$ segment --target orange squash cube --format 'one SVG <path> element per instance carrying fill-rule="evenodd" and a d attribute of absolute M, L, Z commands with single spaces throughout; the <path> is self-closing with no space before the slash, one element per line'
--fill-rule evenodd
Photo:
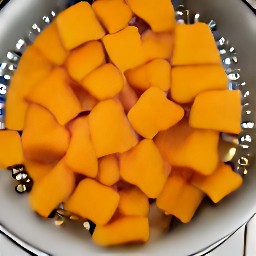
<path fill-rule="evenodd" d="M 140 90 L 145 90 L 149 88 L 154 86 L 166 91 L 170 89 L 171 83 L 171 67 L 169 62 L 165 60 L 161 59 L 156 59 L 143 65 L 126 71 L 125 74 L 127 80 L 129 84 L 136 88 Z"/>
<path fill-rule="evenodd" d="M 125 28 L 128 24 L 132 17 L 132 12 L 130 9 L 123 0 L 110 0 L 106 1 L 95 1 L 92 5 L 92 7 L 96 15 L 100 21 L 103 25 L 108 31 L 111 34 L 115 33 Z"/>
<path fill-rule="evenodd" d="M 145 58 L 143 52 L 142 44 L 139 32 L 137 27 L 129 26 L 124 29 L 114 34 L 107 35 L 102 39 L 106 50 L 112 62 L 123 72 L 129 69 L 133 68 L 142 64 L 145 62 Z"/>
<path fill-rule="evenodd" d="M 193 127 L 198 128 L 215 130 L 223 132 L 232 133 L 237 134 L 241 132 L 241 112 L 242 108 L 241 103 L 241 94 L 239 90 L 214 90 L 200 93 L 195 99 L 194 103 L 191 109 L 189 123 Z"/>
<path fill-rule="evenodd" d="M 29 194 L 29 200 L 31 208 L 43 217 L 47 218 L 52 211 L 61 203 L 66 201 L 73 191 L 75 187 L 75 177 L 72 171 L 69 170 L 61 160 L 40 182 L 34 184 L 32 190 Z"/>
<path fill-rule="evenodd" d="M 47 77 L 52 69 L 52 64 L 35 46 L 31 45 L 26 50 L 22 56 L 19 62 L 18 67 L 14 74 L 13 78 L 11 79 L 10 88 L 13 91 L 18 91 L 21 96 L 25 97 L 43 80 Z"/>
<path fill-rule="evenodd" d="M 147 217 L 149 213 L 149 202 L 148 198 L 141 190 L 136 187 L 132 187 L 130 188 L 121 190 L 119 193 L 120 197 L 119 205 L 118 208 L 120 213 L 127 216 L 140 216 Z"/>
<path fill-rule="evenodd" d="M 141 37 L 142 39 L 142 45 L 146 60 L 148 61 L 159 58 L 170 60 L 172 55 L 173 49 L 174 36 L 169 32 L 155 33 L 151 30 L 147 30 L 147 31 L 143 33 Z"/>
<path fill-rule="evenodd" d="M 93 178 L 97 176 L 98 168 L 98 160 L 90 136 L 90 131 L 88 121 L 88 116 L 82 116 L 74 120 L 71 125 L 71 138 L 69 147 L 64 158 L 64 162 L 69 168 L 75 172 L 80 173 L 84 175 L 89 177 L 93 177 Z"/>
<path fill-rule="evenodd" d="M 176 24 L 175 35 L 174 50 L 172 60 L 172 64 L 175 66 L 185 65 L 208 64 L 221 64 L 221 59 L 214 38 L 210 29 L 208 25 L 204 23 L 198 22 L 192 25 L 182 24 Z"/>
<path fill-rule="evenodd" d="M 1 132 L 0 130 L 0 143 L 1 147 L 0 152 L 0 167 L 1 169 L 5 169 L 13 165 L 22 164 L 23 162 L 23 154 L 22 150 L 21 139 L 19 133 L 15 131 L 2 130 Z"/>
<path fill-rule="evenodd" d="M 98 245 L 103 246 L 110 246 L 123 244 L 135 242 L 138 243 L 138 242 L 143 243 L 147 242 L 149 238 L 149 225 L 147 217 L 131 216 L 125 216 L 120 218 L 108 224 L 103 226 L 97 225 L 92 236 L 93 241 Z"/>
<path fill-rule="evenodd" d="M 176 125 L 164 131 L 158 133 L 154 140 L 163 157 L 169 162 L 171 166 L 186 167 L 193 169 L 195 171 L 204 175 L 209 175 L 214 172 L 219 162 L 218 148 L 219 136 L 219 132 L 210 130 L 196 129 L 193 128 L 188 125 L 188 119 L 184 119 Z"/>
<path fill-rule="evenodd" d="M 224 90 L 228 88 L 228 79 L 224 69 L 221 65 L 196 65 L 192 66 L 180 66 L 172 68 L 171 75 L 172 78 L 171 93 L 172 98 L 177 102 L 182 103 L 191 103 L 194 99 L 200 92 L 212 90 L 216 90 L 220 89 Z"/>
<path fill-rule="evenodd" d="M 112 99 L 109 99 L 98 103 L 91 112 L 88 117 L 92 141 L 96 151 L 96 156 L 100 157 L 111 154 L 124 152 L 128 150 L 137 144 L 138 140 L 136 135 L 130 125 L 128 119 L 127 119 L 121 104 L 117 101 Z"/>
<path fill-rule="evenodd" d="M 51 62 L 56 65 L 62 65 L 67 57 L 68 53 L 64 48 L 61 42 L 58 32 L 58 30 L 56 22 L 55 21 L 52 23 L 45 29 L 43 31 L 35 40 L 33 43 L 33 46 L 43 53 L 44 56 Z"/>
<path fill-rule="evenodd" d="M 150 198 L 154 198 L 158 197 L 165 183 L 169 173 L 166 169 L 164 161 L 159 151 L 152 140 L 148 139 L 145 139 L 140 142 L 133 148 L 131 150 L 121 154 L 120 157 L 120 174 L 124 181 L 137 186 Z M 154 184 L 154 186 L 151 185 Z"/>
<path fill-rule="evenodd" d="M 18 90 L 12 89 L 12 87 L 11 86 L 8 90 L 7 95 L 5 106 L 5 127 L 10 130 L 20 131 L 24 129 L 25 118 L 28 106 L 28 104 Z"/>
<path fill-rule="evenodd" d="M 109 187 L 105 186 L 90 178 L 86 178 L 79 183 L 74 192 L 64 206 L 66 209 L 83 217 L 91 220 L 98 225 L 103 225 L 107 223 L 111 219 L 115 212 L 118 206 L 119 200 L 119 194 L 113 189 Z"/>
<path fill-rule="evenodd" d="M 123 78 L 121 73 L 113 64 L 109 63 L 103 65 L 96 69 L 86 76 L 84 80 L 82 82 L 82 86 L 93 96 L 99 100 L 102 100 L 114 97 L 116 95 L 121 91 L 124 85 L 124 83 Z"/>
<path fill-rule="evenodd" d="M 30 104 L 27 113 L 26 117 L 25 126 L 22 135 L 22 144 L 24 155 L 27 160 L 36 161 L 44 163 L 49 163 L 54 162 L 58 160 L 65 154 L 69 144 L 69 132 L 62 126 L 58 123 L 49 111 L 42 107 L 38 105 L 34 104 Z"/>
<path fill-rule="evenodd" d="M 178 175 L 174 170 L 168 178 L 166 183 L 161 193 L 156 201 L 157 206 L 161 209 L 169 214 L 173 215 L 179 219 L 184 223 L 188 223 L 190 221 L 201 202 L 204 197 L 204 193 L 197 188 L 190 184 L 179 174 Z"/>
<path fill-rule="evenodd" d="M 57 24 L 61 39 L 64 46 L 67 50 L 71 50 L 84 43 L 89 41 L 101 39 L 105 34 L 104 30 L 97 19 L 91 6 L 88 2 L 79 2 L 60 13 L 56 19 Z"/>
<path fill-rule="evenodd" d="M 171 1 L 167 0 L 160 0 L 162 1 L 154 0 L 126 0 L 126 1 L 128 5 L 135 14 L 148 23 L 151 28 L 154 32 L 160 32 L 173 31 L 175 27 L 176 22 L 175 19 L 175 12 L 173 7 Z"/>
<path fill-rule="evenodd" d="M 191 183 L 196 187 L 208 195 L 214 203 L 218 203 L 221 200 L 226 196 L 236 190 L 242 185 L 243 181 L 242 177 L 238 174 L 234 172 L 230 166 L 223 163 L 220 163 L 216 170 L 210 175 L 209 176 L 205 176 L 195 173 L 191 179 Z"/>
<path fill-rule="evenodd" d="M 32 179 L 34 183 L 38 183 L 52 171 L 56 164 L 57 163 L 43 163 L 35 161 L 24 159 L 24 162 L 25 168 L 27 172 Z"/>
<path fill-rule="evenodd" d="M 182 119 L 184 115 L 184 111 L 182 107 L 171 101 L 167 99 L 165 93 L 160 89 L 156 87 L 152 87 L 144 92 L 141 96 L 137 102 L 131 109 L 128 114 L 128 118 L 135 130 L 141 135 L 146 138 L 152 139 L 159 131 L 164 130 L 176 124 Z"/>
<path fill-rule="evenodd" d="M 80 83 L 83 79 L 86 76 L 92 71 L 105 63 L 105 55 L 102 43 L 98 41 L 90 41 L 71 51 L 65 63 L 65 66 L 71 78 Z"/>
<path fill-rule="evenodd" d="M 81 105 L 79 101 L 71 88 L 68 83 L 67 76 L 64 70 L 60 68 L 55 68 L 46 79 L 39 84 L 37 86 L 27 97 L 28 100 L 41 105 L 49 110 L 55 117 L 62 126 L 78 115 L 81 111 Z M 51 92 L 54 90 L 54 93 Z"/>
<path fill-rule="evenodd" d="M 128 83 L 125 77 L 124 78 L 124 86 L 120 93 L 119 92 L 118 98 L 120 101 L 124 109 L 125 113 L 128 113 L 133 106 L 134 106 L 138 99 L 138 97 L 135 91 Z"/>
<path fill-rule="evenodd" d="M 103 184 L 108 186 L 112 186 L 113 185 L 119 181 L 119 175 L 120 177 L 119 170 L 119 164 L 118 160 L 116 156 L 112 154 L 113 155 L 108 155 L 103 157 L 99 159 L 99 168 L 97 180 Z"/>

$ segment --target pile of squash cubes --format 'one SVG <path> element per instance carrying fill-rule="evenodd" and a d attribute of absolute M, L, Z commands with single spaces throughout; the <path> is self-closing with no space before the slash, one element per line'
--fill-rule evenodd
<path fill-rule="evenodd" d="M 62 202 L 65 209 L 95 223 L 96 227 L 92 237 L 96 244 L 105 246 L 136 242 L 146 242 L 149 238 L 149 225 L 148 216 L 150 208 L 149 199 L 155 199 L 157 207 L 167 215 L 174 215 L 185 223 L 190 221 L 206 194 L 215 203 L 242 185 L 242 178 L 232 170 L 230 166 L 220 162 L 218 148 L 221 132 L 236 134 L 240 133 L 241 111 L 240 92 L 227 90 L 228 81 L 213 37 L 208 25 L 200 22 L 190 25 L 176 23 L 174 10 L 170 0 L 97 0 L 91 5 L 86 2 L 80 2 L 63 11 L 36 39 L 26 50 L 21 58 L 7 94 L 6 111 L 6 130 L 0 132 L 0 142 L 1 148 L 0 165 L 3 169 L 16 164 L 23 164 L 34 181 L 33 188 L 29 195 L 31 208 L 45 219 Z M 22 131 L 21 137 L 17 131 Z"/>

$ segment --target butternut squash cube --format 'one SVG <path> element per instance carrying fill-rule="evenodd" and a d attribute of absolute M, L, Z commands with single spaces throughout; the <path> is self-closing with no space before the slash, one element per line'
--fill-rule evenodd
<path fill-rule="evenodd" d="M 62 44 L 60 39 L 56 22 L 54 21 L 45 29 L 39 35 L 35 40 L 33 44 L 33 46 L 43 53 L 44 56 L 51 62 L 56 65 L 62 65 L 67 57 L 68 53 L 64 48 Z"/>
<path fill-rule="evenodd" d="M 142 39 L 143 52 L 144 52 L 146 60 L 148 61 L 159 58 L 170 60 L 173 50 L 174 36 L 169 32 L 154 33 L 152 30 L 147 30 L 147 31 L 143 33 L 141 37 Z"/>
<path fill-rule="evenodd" d="M 84 43 L 88 41 L 96 40 L 102 38 L 105 34 L 104 30 L 97 19 L 91 6 L 88 2 L 79 2 L 60 13 L 56 19 L 58 28 L 62 42 L 64 46 L 67 50 L 71 50 Z"/>
<path fill-rule="evenodd" d="M 12 87 L 10 87 L 7 92 L 7 94 L 5 106 L 5 127 L 10 130 L 20 131 L 24 129 L 25 118 L 27 109 L 28 108 L 28 104 L 18 90 L 12 89 Z"/>
<path fill-rule="evenodd" d="M 154 140 L 163 157 L 173 166 L 183 167 L 187 167 L 192 169 L 204 175 L 209 175 L 214 172 L 219 162 L 218 147 L 219 136 L 219 132 L 210 130 L 196 129 L 189 126 L 187 119 L 184 119 L 176 125 L 164 131 L 158 133 Z"/>
<path fill-rule="evenodd" d="M 69 170 L 61 160 L 40 182 L 34 184 L 32 190 L 29 194 L 29 200 L 31 208 L 43 217 L 47 218 L 52 211 L 61 203 L 66 201 L 71 194 L 75 187 L 75 177 L 72 171 Z"/>
<path fill-rule="evenodd" d="M 191 109 L 189 123 L 192 127 L 198 128 L 215 130 L 223 132 L 238 134 L 241 132 L 241 112 L 242 108 L 241 103 L 241 95 L 239 90 L 214 90 L 200 93 L 195 99 L 194 103 Z"/>
<path fill-rule="evenodd" d="M 24 155 L 27 160 L 36 161 L 44 163 L 49 163 L 54 162 L 58 160 L 65 154 L 69 144 L 69 134 L 67 130 L 57 122 L 50 112 L 44 108 L 38 105 L 34 104 L 30 104 L 27 112 L 25 126 L 22 135 L 22 144 Z"/>
<path fill-rule="evenodd" d="M 96 156 L 100 157 L 111 154 L 124 152 L 128 150 L 137 144 L 138 140 L 136 135 L 131 127 L 127 118 L 123 110 L 122 106 L 117 100 L 109 99 L 98 103 L 91 112 L 89 116 L 89 123 L 91 134 L 92 141 L 96 151 Z"/>
<path fill-rule="evenodd" d="M 118 219 L 108 224 L 103 226 L 97 224 L 92 237 L 93 241 L 98 245 L 103 246 L 110 246 L 123 244 L 130 243 L 139 243 L 137 242 L 143 243 L 147 242 L 149 238 L 149 225 L 147 217 L 131 216 L 126 216 Z"/>
<path fill-rule="evenodd" d="M 161 155 L 159 151 L 152 140 L 148 139 L 145 139 L 140 142 L 133 148 L 131 150 L 121 154 L 120 157 L 120 174 L 123 179 L 127 182 L 134 185 L 138 186 L 149 198 L 156 198 L 160 193 L 164 185 L 169 174 L 165 167 L 165 164 Z"/>
<path fill-rule="evenodd" d="M 169 214 L 173 215 L 179 219 L 184 223 L 188 223 L 190 221 L 201 202 L 205 194 L 197 188 L 190 184 L 180 175 L 175 173 L 176 172 L 171 172 L 171 174 L 168 178 L 166 183 L 161 193 L 156 201 L 157 206 L 161 209 Z"/>
<path fill-rule="evenodd" d="M 22 164 L 23 162 L 23 154 L 22 150 L 21 139 L 19 133 L 15 131 L 2 130 L 1 132 L 0 130 L 0 143 L 1 147 L 0 158 L 0 167 L 1 169 L 5 169 L 13 165 Z"/>
<path fill-rule="evenodd" d="M 64 206 L 66 209 L 83 217 L 89 219 L 98 225 L 103 225 L 107 223 L 111 218 L 114 214 L 118 206 L 119 200 L 119 194 L 113 189 L 109 187 L 105 186 L 90 178 L 86 178 L 79 183 L 74 192 Z"/>
<path fill-rule="evenodd" d="M 146 138 L 153 138 L 159 131 L 164 130 L 176 124 L 182 119 L 184 115 L 184 111 L 182 107 L 171 101 L 167 99 L 165 93 L 160 89 L 156 87 L 152 87 L 144 92 L 141 96 L 137 102 L 128 113 L 128 118 L 135 130 L 141 135 Z"/>
<path fill-rule="evenodd" d="M 81 105 L 81 110 L 82 112 L 86 112 L 91 111 L 98 102 L 99 101 L 88 92 L 89 91 L 84 90 L 84 88 L 79 85 L 78 86 L 74 86 L 72 87 L 73 91 L 75 94 Z"/>
<path fill-rule="evenodd" d="M 129 84 L 136 88 L 141 90 L 145 90 L 149 88 L 154 86 L 166 91 L 170 89 L 171 81 L 171 67 L 169 62 L 165 60 L 161 59 L 156 59 L 152 61 L 141 66 L 126 71 L 125 74 L 127 80 Z"/>
<path fill-rule="evenodd" d="M 149 213 L 149 202 L 148 198 L 141 190 L 134 186 L 130 188 L 121 190 L 119 193 L 120 197 L 119 205 L 118 208 L 120 213 L 124 215 L 135 216 L 140 216 L 147 217 Z"/>
<path fill-rule="evenodd" d="M 175 12 L 173 7 L 171 1 L 167 0 L 160 0 L 162 1 L 156 0 L 126 0 L 126 1 L 128 5 L 135 14 L 148 23 L 151 28 L 154 32 L 160 32 L 173 31 L 175 27 L 176 22 L 175 17 Z"/>
<path fill-rule="evenodd" d="M 119 173 L 119 164 L 118 160 L 116 156 L 112 154 L 113 155 L 108 155 L 103 157 L 99 159 L 99 165 L 98 178 L 97 176 L 98 181 L 107 186 L 111 186 L 118 182 L 120 174 Z"/>
<path fill-rule="evenodd" d="M 86 76 L 92 71 L 100 66 L 105 63 L 105 55 L 102 43 L 98 41 L 90 41 L 71 51 L 65 63 L 65 65 L 69 74 L 75 81 L 80 82 L 82 81 L 85 76 Z"/>
<path fill-rule="evenodd" d="M 128 113 L 133 106 L 134 106 L 138 99 L 138 97 L 134 89 L 130 86 L 124 76 L 124 86 L 120 93 L 119 92 L 118 98 L 120 101 L 123 107 L 125 112 Z"/>
<path fill-rule="evenodd" d="M 208 195 L 214 203 L 218 203 L 221 200 L 226 196 L 236 190 L 242 185 L 243 181 L 242 177 L 238 174 L 234 172 L 230 166 L 223 163 L 220 163 L 216 170 L 210 175 L 209 176 L 205 176 L 198 174 L 194 174 L 191 180 L 191 183 L 196 187 Z"/>
<path fill-rule="evenodd" d="M 66 154 L 64 158 L 65 163 L 69 168 L 75 172 L 80 173 L 84 175 L 89 177 L 93 177 L 93 178 L 97 176 L 98 168 L 98 160 L 91 139 L 90 135 L 90 131 L 88 121 L 88 116 L 82 116 L 74 120 L 71 125 L 71 138 L 69 147 Z"/>
<path fill-rule="evenodd" d="M 92 7 L 96 15 L 100 21 L 103 25 L 108 31 L 111 34 L 115 33 L 125 28 L 128 24 L 132 17 L 132 12 L 128 6 L 127 6 L 123 0 L 109 0 L 107 1 L 95 1 L 92 5 Z"/>
<path fill-rule="evenodd" d="M 214 38 L 210 29 L 208 25 L 204 23 L 198 22 L 192 25 L 182 24 L 176 24 L 175 35 L 174 50 L 172 60 L 172 64 L 175 66 L 185 65 L 208 64 L 221 64 L 221 59 Z"/>
<path fill-rule="evenodd" d="M 142 44 L 139 32 L 137 27 L 129 26 L 124 29 L 114 34 L 108 34 L 102 39 L 106 50 L 112 62 L 123 72 L 129 69 L 133 68 L 142 64 L 145 62 L 145 58 L 143 52 Z"/>
<path fill-rule="evenodd" d="M 64 70 L 60 68 L 55 68 L 49 75 L 46 79 L 39 84 L 37 86 L 27 97 L 28 100 L 41 105 L 49 110 L 55 117 L 62 126 L 78 115 L 81 111 L 81 105 L 79 101 L 74 93 L 70 87 L 68 83 L 68 79 Z"/>
<path fill-rule="evenodd" d="M 43 163 L 24 159 L 24 164 L 27 172 L 32 179 L 34 183 L 38 183 L 39 182 L 51 172 L 54 168 L 56 164 L 57 163 Z"/>
<path fill-rule="evenodd" d="M 25 97 L 43 80 L 48 76 L 53 67 L 49 60 L 34 46 L 32 45 L 26 49 L 19 62 L 18 67 L 14 74 L 13 78 L 11 79 L 10 88 L 14 91 L 18 91 L 21 96 Z"/>
<path fill-rule="evenodd" d="M 191 103 L 198 94 L 203 91 L 227 89 L 228 85 L 228 81 L 227 76 L 224 69 L 221 65 L 196 65 L 192 66 L 180 66 L 172 68 L 171 76 L 172 78 L 171 95 L 173 99 L 177 102 L 182 103 Z"/>
<path fill-rule="evenodd" d="M 124 83 L 122 75 L 118 69 L 113 65 L 113 64 L 109 63 L 103 65 L 96 69 L 86 76 L 84 80 L 82 82 L 82 86 L 92 95 L 99 100 L 103 100 L 109 98 L 111 98 L 118 94 L 122 89 L 124 85 Z"/>

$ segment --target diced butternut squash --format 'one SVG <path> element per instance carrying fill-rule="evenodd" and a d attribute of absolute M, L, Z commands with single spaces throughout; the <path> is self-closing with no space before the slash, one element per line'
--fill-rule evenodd
<path fill-rule="evenodd" d="M 189 126 L 187 119 L 183 119 L 181 122 L 167 130 L 158 133 L 154 140 L 160 151 L 165 159 L 173 166 L 183 167 L 187 167 L 192 169 L 204 175 L 208 175 L 214 172 L 219 162 L 218 150 L 219 132 L 210 130 L 196 129 Z"/>
<path fill-rule="evenodd" d="M 227 76 L 224 69 L 221 65 L 195 65 L 193 66 L 181 66 L 172 68 L 171 78 L 172 76 L 171 94 L 172 98 L 177 102 L 182 103 L 189 103 L 193 102 L 194 98 L 201 92 L 205 91 L 223 89 L 227 89 L 228 85 L 228 81 Z"/>
<path fill-rule="evenodd" d="M 49 174 L 44 177 L 40 182 L 34 184 L 33 188 L 29 195 L 29 200 L 31 208 L 35 211 L 40 215 L 47 218 L 52 211 L 61 203 L 66 201 L 71 194 L 75 187 L 75 177 L 72 171 L 69 170 L 61 160 L 49 173 Z"/>
<path fill-rule="evenodd" d="M 56 164 L 57 163 L 51 163 L 47 164 L 38 162 L 25 159 L 24 158 L 24 163 L 26 170 L 31 178 L 32 178 L 33 182 L 36 183 L 40 182 L 43 178 L 51 172 Z"/>
<path fill-rule="evenodd" d="M 123 179 L 129 183 L 133 184 L 137 186 L 150 198 L 156 198 L 160 193 L 165 183 L 169 173 L 166 169 L 165 164 L 161 155 L 159 151 L 152 140 L 148 139 L 145 139 L 140 142 L 133 148 L 131 150 L 121 154 L 120 157 L 120 174 Z"/>
<path fill-rule="evenodd" d="M 144 243 L 148 241 L 149 237 L 149 225 L 147 217 L 131 216 L 125 216 L 118 219 L 108 224 L 103 226 L 97 225 L 92 236 L 93 241 L 98 245 L 103 246 L 110 246 L 131 243 Z"/>
<path fill-rule="evenodd" d="M 74 120 L 71 125 L 71 139 L 69 147 L 67 152 L 64 158 L 64 160 L 68 167 L 75 172 L 83 174 L 89 177 L 96 177 L 98 169 L 98 160 L 91 140 L 89 127 L 88 120 L 88 116 L 82 116 Z"/>
<path fill-rule="evenodd" d="M 174 37 L 171 32 L 170 34 L 169 32 L 155 33 L 151 30 L 148 30 L 142 34 L 142 41 L 143 51 L 145 55 L 146 60 L 148 61 L 159 58 L 170 60 L 173 50 L 173 45 Z"/>
<path fill-rule="evenodd" d="M 145 58 L 143 52 L 142 44 L 141 40 L 140 35 L 137 28 L 133 26 L 128 26 L 128 27 L 114 34 L 108 34 L 102 39 L 107 52 L 111 60 L 122 72 L 140 65 L 145 62 Z"/>
<path fill-rule="evenodd" d="M 126 0 L 126 1 L 128 5 L 134 13 L 148 23 L 151 28 L 154 32 L 161 32 L 172 31 L 174 30 L 176 21 L 175 20 L 175 13 L 171 1 L 167 0 L 160 0 L 162 1 L 156 0 Z"/>
<path fill-rule="evenodd" d="M 81 80 L 92 71 L 98 67 L 105 63 L 105 55 L 102 43 L 98 41 L 90 41 L 71 51 L 65 63 L 65 65 L 69 74 L 75 81 L 79 82 L 83 81 Z"/>
<path fill-rule="evenodd" d="M 28 100 L 41 105 L 49 110 L 55 117 L 59 123 L 63 125 L 65 124 L 78 115 L 81 111 L 81 105 L 79 101 L 74 93 L 68 83 L 68 79 L 64 70 L 60 68 L 55 68 L 46 79 L 39 84 L 37 86 L 27 97 Z"/>
<path fill-rule="evenodd" d="M 109 187 L 105 186 L 101 184 L 96 181 L 89 178 L 86 178 L 79 183 L 76 189 L 64 206 L 66 209 L 83 217 L 89 219 L 98 225 L 103 225 L 107 223 L 111 218 L 114 214 L 118 206 L 119 200 L 119 194 L 113 189 Z"/>
<path fill-rule="evenodd" d="M 69 134 L 67 130 L 58 123 L 50 112 L 44 108 L 39 105 L 35 104 L 30 104 L 27 112 L 25 126 L 22 135 L 22 145 L 25 158 L 32 161 L 38 161 L 44 163 L 49 163 L 54 162 L 58 160 L 65 154 L 69 144 Z"/>
<path fill-rule="evenodd" d="M 75 94 L 81 105 L 81 111 L 84 112 L 91 111 L 98 102 L 98 100 L 94 97 L 87 91 L 79 85 L 80 86 L 76 86 L 76 85 L 72 87 L 73 91 Z"/>
<path fill-rule="evenodd" d="M 104 30 L 97 19 L 90 4 L 87 2 L 79 2 L 60 13 L 56 19 L 58 28 L 62 42 L 64 46 L 67 50 L 71 50 L 84 43 L 88 41 L 95 40 L 102 38 L 105 34 Z"/>
<path fill-rule="evenodd" d="M 192 127 L 198 128 L 215 130 L 223 132 L 232 133 L 237 134 L 241 132 L 241 108 L 242 110 L 241 101 L 241 95 L 239 90 L 214 90 L 200 93 L 195 99 L 194 103 L 191 109 L 189 123 Z"/>
<path fill-rule="evenodd" d="M 40 51 L 32 45 L 26 49 L 19 62 L 18 67 L 14 74 L 13 78 L 11 80 L 10 88 L 13 90 L 18 91 L 20 95 L 24 96 L 24 97 L 28 95 L 39 83 L 47 77 L 52 69 L 52 65 Z"/>
<path fill-rule="evenodd" d="M 11 86 L 8 90 L 7 95 L 5 107 L 5 127 L 8 129 L 13 130 L 20 131 L 24 129 L 25 118 L 27 109 L 28 108 L 28 104 L 18 90 L 13 90 Z"/>
<path fill-rule="evenodd" d="M 174 167 L 176 166 L 172 167 L 171 171 L 174 173 L 176 174 L 174 175 L 179 175 L 183 177 L 185 180 L 190 181 L 190 180 L 192 177 L 194 173 L 194 170 L 191 169 L 186 167 Z"/>
<path fill-rule="evenodd" d="M 118 69 L 113 65 L 113 64 L 109 63 L 101 66 L 93 71 L 88 75 L 85 78 L 82 82 L 82 86 L 92 95 L 99 100 L 102 100 L 114 97 L 116 95 L 121 91 L 124 85 L 124 83 L 122 75 Z"/>
<path fill-rule="evenodd" d="M 194 174 L 191 180 L 191 183 L 196 187 L 206 193 L 211 199 L 214 203 L 217 203 L 230 193 L 236 190 L 242 185 L 243 181 L 242 177 L 238 174 L 234 172 L 230 166 L 223 163 L 220 163 L 216 170 L 210 175 L 209 176 L 205 176 L 198 174 Z"/>
<path fill-rule="evenodd" d="M 129 84 L 136 88 L 141 90 L 145 90 L 149 88 L 154 86 L 166 91 L 170 89 L 171 81 L 171 67 L 169 62 L 165 60 L 161 59 L 156 59 L 154 60 L 141 66 L 126 71 L 125 74 L 127 80 Z"/>
<path fill-rule="evenodd" d="M 119 193 L 120 197 L 119 205 L 118 208 L 120 213 L 124 215 L 137 216 L 142 216 L 147 217 L 149 213 L 149 202 L 148 198 L 141 190 L 136 187 L 132 187 L 130 188 L 121 190 Z"/>
<path fill-rule="evenodd" d="M 0 143 L 1 147 L 0 158 L 0 167 L 1 169 L 5 169 L 13 165 L 22 164 L 23 162 L 23 154 L 22 150 L 21 139 L 19 133 L 15 131 L 2 130 L 1 132 L 0 130 Z"/>
<path fill-rule="evenodd" d="M 172 172 L 168 178 L 166 183 L 161 193 L 156 201 L 157 206 L 161 209 L 169 214 L 173 215 L 178 218 L 184 223 L 188 223 L 190 221 L 201 202 L 205 194 L 200 190 L 187 182 L 181 175 Z"/>
<path fill-rule="evenodd" d="M 130 86 L 124 76 L 124 86 L 120 93 L 119 92 L 118 98 L 122 104 L 123 107 L 126 113 L 128 113 L 133 106 L 134 106 L 138 99 L 138 97 L 136 93 L 132 87 Z"/>
<path fill-rule="evenodd" d="M 124 112 L 121 104 L 115 100 L 111 99 L 109 100 L 102 101 L 96 105 L 89 115 L 89 123 L 91 134 L 92 141 L 96 151 L 96 156 L 100 157 L 111 154 L 124 152 L 128 150 L 137 144 L 138 140 L 136 135 L 131 127 L 127 118 Z"/>
<path fill-rule="evenodd" d="M 175 66 L 185 65 L 206 64 L 221 64 L 221 60 L 214 38 L 210 29 L 208 25 L 204 23 L 198 22 L 192 25 L 182 24 L 176 24 L 175 35 L 174 50 L 172 60 L 172 64 Z"/>
<path fill-rule="evenodd" d="M 118 160 L 116 156 L 112 154 L 113 155 L 108 155 L 103 157 L 99 159 L 99 165 L 98 178 L 97 176 L 98 181 L 105 185 L 110 186 L 111 186 L 118 182 L 120 174 L 119 173 L 119 164 Z"/>
<path fill-rule="evenodd" d="M 184 115 L 184 111 L 182 107 L 171 101 L 167 99 L 165 93 L 160 89 L 156 87 L 152 87 L 144 92 L 141 96 L 137 102 L 129 112 L 128 114 L 128 118 L 135 130 L 141 135 L 146 138 L 153 138 L 159 131 L 164 130 L 176 124 L 182 119 Z"/>
<path fill-rule="evenodd" d="M 96 15 L 105 28 L 107 29 L 110 34 L 115 33 L 125 28 L 128 24 L 132 17 L 132 12 L 128 6 L 127 6 L 123 0 L 110 0 L 106 1 L 95 1 L 92 5 L 92 7 Z"/>
<path fill-rule="evenodd" d="M 64 48 L 62 44 L 60 39 L 56 22 L 53 22 L 41 33 L 39 35 L 35 40 L 33 44 L 36 48 L 40 50 L 49 61 L 56 65 L 62 65 L 67 57 L 68 53 Z"/>

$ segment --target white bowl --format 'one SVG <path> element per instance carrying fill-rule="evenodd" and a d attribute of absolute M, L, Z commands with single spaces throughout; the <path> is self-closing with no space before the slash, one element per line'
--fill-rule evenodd
<path fill-rule="evenodd" d="M 22 246 L 39 255 L 74 256 L 89 255 L 97 253 L 114 253 L 118 255 L 125 253 L 156 255 L 173 255 L 177 256 L 192 255 L 208 247 L 233 232 L 247 221 L 256 211 L 256 201 L 255 197 L 256 191 L 255 183 L 256 177 L 256 170 L 253 164 L 244 179 L 244 186 L 217 205 L 204 203 L 199 210 L 191 223 L 184 225 L 179 225 L 166 235 L 153 239 L 147 244 L 143 246 L 121 247 L 109 249 L 96 247 L 90 240 L 90 235 L 79 225 L 68 225 L 58 228 L 53 224 L 52 220 L 46 221 L 41 219 L 28 208 L 27 195 L 19 195 L 13 190 L 11 174 L 7 172 L 0 172 L 0 229 Z M 256 16 L 242 1 L 238 0 L 186 0 L 185 5 L 193 12 L 199 12 L 204 21 L 216 20 L 220 33 L 230 40 L 236 49 L 242 76 L 247 83 L 245 88 L 249 91 L 249 95 L 246 99 L 250 103 L 252 113 L 255 113 L 256 99 L 256 71 L 255 67 L 256 57 Z M 38 18 L 48 13 L 55 5 L 57 1 L 47 0 L 12 0 L 0 13 L 0 64 L 7 51 L 14 48 L 16 42 Z M 251 136 L 253 142 L 255 139 L 254 131 Z"/>

